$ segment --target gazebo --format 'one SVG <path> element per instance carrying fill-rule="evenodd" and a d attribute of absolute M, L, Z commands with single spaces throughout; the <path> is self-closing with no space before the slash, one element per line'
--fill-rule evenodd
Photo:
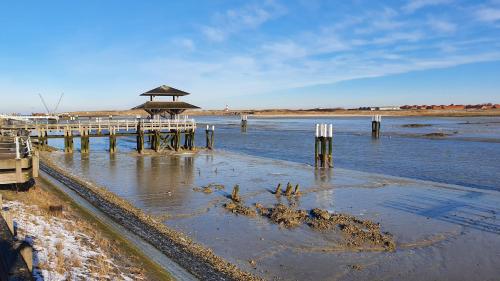
<path fill-rule="evenodd" d="M 189 93 L 166 85 L 163 85 L 156 88 L 146 92 L 139 96 L 149 96 L 150 100 L 140 105 L 133 108 L 134 109 L 142 109 L 151 115 L 151 119 L 157 116 L 161 116 L 167 118 L 166 113 L 168 113 L 170 118 L 173 119 L 178 115 L 182 113 L 188 109 L 199 109 L 199 107 L 193 105 L 185 102 L 179 101 L 179 97 L 189 95 Z M 172 101 L 163 101 L 155 100 L 156 97 L 172 97 Z"/>

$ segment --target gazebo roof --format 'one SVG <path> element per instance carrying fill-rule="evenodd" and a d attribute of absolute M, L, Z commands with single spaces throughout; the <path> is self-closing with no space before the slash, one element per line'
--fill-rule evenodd
<path fill-rule="evenodd" d="M 190 103 L 175 101 L 176 102 L 160 101 L 149 101 L 147 102 L 142 104 L 133 108 L 133 109 L 154 110 L 159 110 L 180 109 L 184 109 L 182 110 L 191 109 L 199 109 L 199 107 L 189 104 Z"/>
<path fill-rule="evenodd" d="M 146 92 L 140 95 L 141 96 L 185 96 L 190 94 L 188 93 L 183 91 L 166 85 L 161 86 Z"/>

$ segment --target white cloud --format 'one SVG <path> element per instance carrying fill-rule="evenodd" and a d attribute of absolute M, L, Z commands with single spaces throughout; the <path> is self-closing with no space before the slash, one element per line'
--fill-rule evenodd
<path fill-rule="evenodd" d="M 216 14 L 214 18 L 214 24 L 202 26 L 201 29 L 202 33 L 210 40 L 219 42 L 224 40 L 229 36 L 243 30 L 254 29 L 258 28 L 259 26 L 272 19 L 280 16 L 285 13 L 284 7 L 273 1 L 267 1 L 260 5 L 248 5 L 238 9 L 231 9 L 224 12 Z"/>
<path fill-rule="evenodd" d="M 456 26 L 455 24 L 448 21 L 436 19 L 432 19 L 428 21 L 428 26 L 429 24 L 430 28 L 436 31 L 444 33 L 452 33 L 456 31 Z"/>
<path fill-rule="evenodd" d="M 412 13 L 420 9 L 430 6 L 434 6 L 439 5 L 448 4 L 452 2 L 452 0 L 411 0 L 402 8 L 404 12 L 411 13 Z"/>
<path fill-rule="evenodd" d="M 494 22 L 500 20 L 500 8 L 480 8 L 476 13 L 477 18 L 481 21 L 490 22 Z"/>
<path fill-rule="evenodd" d="M 192 39 L 186 38 L 177 38 L 173 40 L 173 43 L 178 46 L 184 50 L 190 51 L 194 51 L 196 48 L 195 44 Z"/>

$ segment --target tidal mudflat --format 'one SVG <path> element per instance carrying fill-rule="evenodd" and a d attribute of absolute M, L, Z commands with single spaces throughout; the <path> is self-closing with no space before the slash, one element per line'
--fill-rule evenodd
<path fill-rule="evenodd" d="M 405 280 L 439 279 L 458 280 L 494 280 L 499 275 L 498 262 L 500 258 L 500 219 L 496 217 L 500 209 L 500 192 L 373 174 L 336 168 L 332 170 L 317 170 L 308 165 L 221 151 L 202 151 L 196 154 L 150 155 L 123 152 L 112 155 L 96 151 L 87 156 L 77 153 L 70 156 L 58 151 L 52 154 L 53 159 L 64 168 L 117 194 L 172 228 L 182 231 L 224 258 L 245 270 L 268 279 L 305 280 L 354 280 L 358 279 Z M 234 185 L 239 185 L 239 195 L 246 206 L 252 207 L 258 204 L 269 208 L 281 204 L 299 210 L 323 209 L 333 213 L 349 214 L 359 219 L 380 223 L 381 232 L 388 232 L 395 241 L 395 250 L 362 245 L 355 247 L 344 243 L 344 233 L 335 229 L 317 230 L 304 223 L 292 228 L 275 223 L 266 216 L 248 216 L 235 214 L 223 207 L 228 202 Z M 279 182 L 285 187 L 289 183 L 300 186 L 300 196 L 276 196 L 274 192 Z M 207 193 L 198 190 L 211 184 L 218 187 Z"/>

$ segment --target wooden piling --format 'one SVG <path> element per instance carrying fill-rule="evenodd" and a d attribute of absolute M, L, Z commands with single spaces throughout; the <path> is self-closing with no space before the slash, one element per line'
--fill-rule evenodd
<path fill-rule="evenodd" d="M 160 130 L 155 130 L 153 136 L 154 143 L 154 147 L 153 148 L 155 152 L 159 152 L 161 148 L 161 134 Z"/>
<path fill-rule="evenodd" d="M 65 152 L 67 153 L 71 153 L 73 152 L 74 144 L 73 140 L 72 131 L 68 129 L 65 129 L 64 132 L 64 140 Z"/>
<path fill-rule="evenodd" d="M 314 159 L 314 163 L 315 167 L 319 167 L 324 168 L 329 167 L 333 167 L 333 159 L 332 155 L 333 149 L 333 125 L 321 124 L 316 124 L 315 138 Z"/>
<path fill-rule="evenodd" d="M 215 126 L 212 125 L 211 129 L 207 124 L 206 135 L 206 148 L 212 150 L 214 145 L 214 134 Z"/>
<path fill-rule="evenodd" d="M 247 131 L 248 117 L 247 115 L 241 115 L 241 128 L 242 132 L 246 132 Z"/>
<path fill-rule="evenodd" d="M 141 127 L 140 122 L 137 126 L 137 132 L 136 130 L 137 136 L 137 152 L 141 154 L 143 153 L 144 147 L 144 132 Z"/>
<path fill-rule="evenodd" d="M 110 127 L 109 130 L 109 152 L 111 153 L 115 153 L 116 151 L 117 142 L 116 135 L 116 130 L 114 127 Z"/>
<path fill-rule="evenodd" d="M 90 138 L 89 136 L 90 132 L 88 128 L 83 128 L 81 132 L 81 153 L 88 153 L 90 149 Z"/>
<path fill-rule="evenodd" d="M 195 148 L 195 130 L 193 130 L 195 129 L 191 130 L 190 145 L 190 150 L 194 150 Z"/>
<path fill-rule="evenodd" d="M 378 138 L 380 137 L 381 121 L 381 117 L 380 115 L 376 115 L 372 117 L 372 137 L 374 138 Z"/>
<path fill-rule="evenodd" d="M 176 130 L 175 133 L 175 140 L 176 138 L 175 147 L 175 151 L 179 151 L 180 150 L 181 136 L 181 132 L 178 130 Z"/>

